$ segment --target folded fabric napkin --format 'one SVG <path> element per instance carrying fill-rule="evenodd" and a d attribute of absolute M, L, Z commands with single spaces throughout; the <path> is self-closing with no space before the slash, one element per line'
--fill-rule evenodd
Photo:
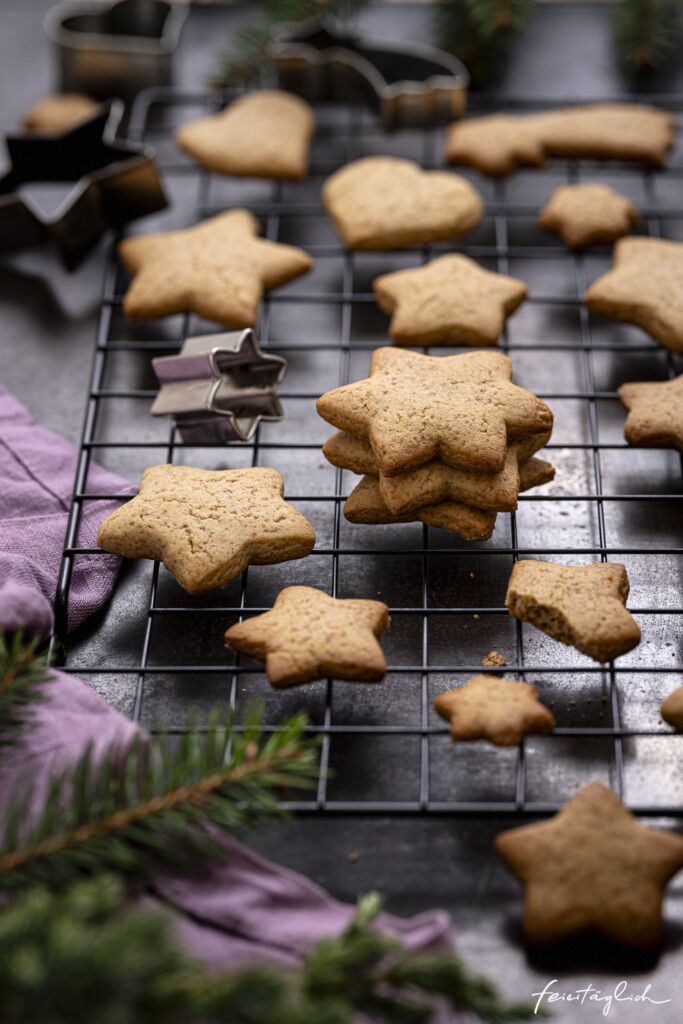
<path fill-rule="evenodd" d="M 178 936 L 190 952 L 212 969 L 233 970 L 265 962 L 285 967 L 297 965 L 310 947 L 320 939 L 339 934 L 354 916 L 354 908 L 340 903 L 308 879 L 265 860 L 236 841 L 223 836 L 227 860 L 210 869 L 203 868 L 199 878 L 158 877 L 144 902 L 153 907 L 160 901 L 175 911 Z M 39 804 L 54 773 L 75 760 L 89 742 L 95 757 L 101 757 L 113 745 L 127 745 L 135 737 L 137 726 L 107 705 L 81 681 L 57 670 L 47 689 L 47 699 L 31 707 L 31 722 L 0 776 L 0 822 L 5 815 L 9 793 L 25 776 L 30 764 L 33 799 Z M 377 926 L 414 951 L 453 949 L 453 939 L 449 916 L 443 911 L 430 911 L 405 921 L 383 913 Z M 456 1024 L 463 1019 L 446 1008 L 438 1013 L 437 1024 Z"/>
<path fill-rule="evenodd" d="M 13 396 L 0 387 L 0 630 L 11 631 L 23 627 L 27 633 L 49 635 L 53 625 L 53 607 L 79 453 L 59 435 L 37 425 L 26 408 Z M 114 585 L 120 561 L 116 555 L 75 556 L 69 598 L 68 627 L 73 630 L 106 601 Z M 115 502 L 84 502 L 78 538 L 79 546 L 95 547 L 98 527 L 103 519 L 117 506 Z M 129 482 L 93 464 L 87 480 L 90 492 L 127 495 L 135 491 Z"/>

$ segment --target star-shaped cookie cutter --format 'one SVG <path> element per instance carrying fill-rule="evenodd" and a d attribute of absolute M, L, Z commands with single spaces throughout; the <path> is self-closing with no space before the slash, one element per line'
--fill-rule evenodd
<path fill-rule="evenodd" d="M 76 268 L 108 228 L 118 229 L 138 218 L 165 208 L 168 203 L 154 160 L 154 151 L 150 147 L 116 138 L 116 132 L 123 116 L 124 106 L 119 99 L 102 104 L 92 118 L 57 136 L 46 137 L 29 133 L 5 138 L 11 165 L 10 170 L 0 181 L 0 252 L 25 248 L 51 240 L 55 242 L 68 269 Z M 74 186 L 53 215 L 46 215 L 29 197 L 20 193 L 21 186 L 39 182 L 73 182 Z"/>
<path fill-rule="evenodd" d="M 240 331 L 192 337 L 185 341 L 178 355 L 153 359 L 152 365 L 161 387 L 151 409 L 152 416 L 174 415 L 183 440 L 192 444 L 251 440 L 261 421 L 279 421 L 284 414 L 275 387 L 284 377 L 288 365 L 283 357 L 263 354 L 252 328 Z"/>
<path fill-rule="evenodd" d="M 347 30 L 335 19 L 327 18 L 282 31 L 271 46 L 270 53 L 277 71 L 280 87 L 314 100 L 361 98 L 379 113 L 386 129 L 451 122 L 465 114 L 469 75 L 464 65 L 449 53 L 427 45 L 410 43 L 388 45 L 380 40 L 360 37 Z"/>

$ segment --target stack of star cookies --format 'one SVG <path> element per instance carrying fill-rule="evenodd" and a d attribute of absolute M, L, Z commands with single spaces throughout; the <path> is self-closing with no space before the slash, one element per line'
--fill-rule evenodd
<path fill-rule="evenodd" d="M 544 402 L 511 382 L 512 368 L 509 358 L 498 352 L 476 352 L 437 358 L 394 348 L 380 348 L 373 353 L 369 378 L 328 392 L 316 402 L 319 415 L 340 430 L 324 444 L 323 453 L 332 464 L 363 476 L 343 507 L 346 518 L 354 523 L 383 524 L 420 521 L 474 540 L 488 539 L 494 530 L 497 513 L 515 510 L 519 492 L 553 479 L 554 469 L 549 463 L 533 457 L 549 440 L 554 416 Z"/>

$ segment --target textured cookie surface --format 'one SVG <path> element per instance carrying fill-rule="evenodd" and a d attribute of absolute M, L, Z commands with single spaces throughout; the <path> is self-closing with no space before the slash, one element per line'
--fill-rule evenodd
<path fill-rule="evenodd" d="M 22 119 L 23 127 L 34 133 L 46 136 L 58 135 L 71 130 L 92 117 L 99 108 L 98 102 L 88 96 L 77 93 L 64 93 L 45 97 L 36 102 L 24 115 Z"/>
<path fill-rule="evenodd" d="M 490 175 L 507 175 L 520 165 L 541 166 L 548 155 L 572 157 L 612 158 L 642 162 L 652 166 L 662 166 L 674 139 L 675 122 L 667 112 L 651 107 L 633 104 L 606 104 L 562 109 L 535 115 L 496 115 L 474 119 L 464 119 L 450 127 L 447 139 L 446 159 L 453 164 L 469 164 Z"/>
<path fill-rule="evenodd" d="M 377 639 L 388 629 L 390 620 L 387 606 L 379 601 L 356 599 L 334 599 L 318 589 L 293 585 L 280 593 L 271 611 L 232 626 L 225 634 L 226 645 L 231 649 L 248 655 L 258 661 L 265 661 L 268 678 L 274 687 L 285 688 L 329 677 L 358 682 L 380 682 L 386 673 L 386 663 Z"/>
<path fill-rule="evenodd" d="M 525 886 L 524 933 L 529 944 L 547 945 L 594 930 L 616 943 L 633 948 L 657 948 L 662 942 L 662 898 L 665 884 L 683 865 L 683 838 L 671 832 L 643 827 L 612 792 L 600 783 L 592 781 L 551 820 L 506 831 L 496 837 L 495 846 L 499 854 Z"/>
<path fill-rule="evenodd" d="M 661 713 L 664 720 L 669 724 L 678 732 L 683 732 L 683 686 L 681 686 L 670 695 L 661 705 Z"/>
<path fill-rule="evenodd" d="M 543 434 L 509 444 L 506 454 L 503 468 L 499 474 L 488 474 L 456 469 L 437 461 L 432 461 L 419 468 L 397 476 L 386 477 L 381 474 L 373 452 L 368 442 L 345 432 L 338 432 L 324 444 L 323 453 L 333 465 L 358 473 L 379 476 L 380 493 L 389 511 L 396 516 L 426 506 L 446 501 L 459 502 L 477 508 L 498 511 L 511 511 L 516 509 L 520 486 L 520 463 L 526 463 L 532 455 L 546 444 L 551 435 Z M 542 483 L 553 478 L 547 476 L 548 470 L 544 467 Z M 541 460 L 535 460 L 534 471 L 539 473 Z"/>
<path fill-rule="evenodd" d="M 623 238 L 615 244 L 613 269 L 593 283 L 585 294 L 584 303 L 592 312 L 635 324 L 649 333 L 664 346 L 678 352 L 683 352 L 683 244 L 648 238 Z"/>
<path fill-rule="evenodd" d="M 300 558 L 310 553 L 315 542 L 315 533 L 305 518 L 283 499 L 283 479 L 275 469 L 263 468 L 211 471 L 181 466 L 162 465 L 148 468 L 141 479 L 139 494 L 104 520 L 99 529 L 97 543 L 103 550 L 133 558 L 159 559 L 187 592 L 197 593 L 225 586 L 250 564 L 264 565 Z"/>
<path fill-rule="evenodd" d="M 495 527 L 496 512 L 477 510 L 458 503 L 446 502 L 432 506 L 423 507 L 412 512 L 396 516 L 391 514 L 383 500 L 379 488 L 378 478 L 373 476 L 364 476 L 349 496 L 344 506 L 344 515 L 351 523 L 371 525 L 383 525 L 419 522 L 457 534 L 469 540 L 486 540 L 491 536 Z"/>
<path fill-rule="evenodd" d="M 551 713 L 537 699 L 537 690 L 531 685 L 489 675 L 474 676 L 465 686 L 440 695 L 434 702 L 434 707 L 440 716 L 450 722 L 452 741 L 486 739 L 497 746 L 517 746 L 525 735 L 547 733 L 554 728 L 555 722 Z"/>
<path fill-rule="evenodd" d="M 673 380 L 659 383 L 630 383 L 619 386 L 618 392 L 620 400 L 629 413 L 626 421 L 624 435 L 628 443 L 635 446 L 649 448 L 671 448 L 683 453 L 683 374 Z"/>
<path fill-rule="evenodd" d="M 161 317 L 178 313 L 191 312 L 230 328 L 242 329 L 254 325 L 263 292 L 283 284 L 309 270 L 314 263 L 306 253 L 294 247 L 258 238 L 258 221 L 246 210 L 231 210 L 188 229 L 159 234 L 134 236 L 121 242 L 117 250 L 121 260 L 134 277 L 124 299 L 124 311 L 127 317 L 137 319 Z"/>
<path fill-rule="evenodd" d="M 539 215 L 539 225 L 548 230 L 559 232 L 568 246 L 574 248 L 582 248 L 599 243 L 608 243 L 630 233 L 632 228 L 640 219 L 640 215 L 632 202 L 608 186 L 600 184 L 563 185 L 555 189 L 548 202 Z"/>
<path fill-rule="evenodd" d="M 512 369 L 510 359 L 498 352 L 476 352 L 444 357 L 433 357 L 393 348 L 381 348 L 374 351 L 369 379 L 340 387 L 322 396 L 315 405 L 321 417 L 342 430 L 369 441 L 381 472 L 387 476 L 396 476 L 436 459 L 457 468 L 497 473 L 503 469 L 508 441 L 551 431 L 553 419 L 551 411 L 540 399 L 511 383 Z"/>
<path fill-rule="evenodd" d="M 472 229 L 482 217 L 484 208 L 479 194 L 466 180 L 449 172 L 427 172 L 411 161 L 388 157 L 369 157 L 355 161 L 336 172 L 327 180 L 323 188 L 323 201 L 337 232 L 347 247 L 353 250 L 375 250 L 398 249 L 440 239 L 454 238 Z"/>
<path fill-rule="evenodd" d="M 305 101 L 294 95 L 277 90 L 262 90 L 237 99 L 219 114 L 200 118 L 183 125 L 176 133 L 176 140 L 179 146 L 206 168 L 227 175 L 290 179 L 301 179 L 307 175 L 309 143 L 314 130 L 314 113 Z"/>
<path fill-rule="evenodd" d="M 395 343 L 403 345 L 436 345 L 441 344 L 483 346 L 495 345 L 499 338 L 506 318 L 517 308 L 527 295 L 526 285 L 517 279 L 485 270 L 468 257 L 455 254 L 447 254 L 420 268 L 403 270 L 379 277 L 372 283 L 379 306 L 391 316 L 390 333 Z"/>
<path fill-rule="evenodd" d="M 510 578 L 506 598 L 506 605 L 512 615 L 530 623 L 558 641 L 574 647 L 597 661 L 606 662 L 629 651 L 639 643 L 641 636 L 639 627 L 625 607 L 629 586 L 625 566 L 615 563 L 598 563 L 582 566 L 566 566 L 534 560 L 523 560 L 516 563 Z"/>

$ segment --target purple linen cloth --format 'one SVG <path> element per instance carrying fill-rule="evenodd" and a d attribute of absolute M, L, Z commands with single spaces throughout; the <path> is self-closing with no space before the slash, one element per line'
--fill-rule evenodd
<path fill-rule="evenodd" d="M 53 624 L 53 607 L 78 457 L 76 450 L 60 436 L 36 424 L 28 411 L 17 399 L 0 387 L 0 630 L 11 631 L 20 627 L 33 634 L 49 635 Z M 106 601 L 112 590 L 120 563 L 118 556 L 101 554 L 75 556 L 69 603 L 69 629 L 75 628 Z M 118 502 L 84 502 L 78 540 L 79 546 L 94 547 L 100 522 L 117 507 Z M 92 464 L 88 479 L 88 490 L 93 493 L 130 494 L 136 491 L 127 481 Z"/>
<path fill-rule="evenodd" d="M 158 877 L 150 888 L 153 895 L 144 896 L 142 902 L 152 907 L 162 905 L 173 909 L 178 935 L 188 951 L 212 969 L 228 971 L 266 962 L 286 967 L 296 966 L 309 948 L 319 939 L 339 934 L 351 920 L 355 908 L 338 902 L 307 878 L 267 861 L 234 840 L 223 837 L 227 860 L 193 878 Z M 31 722 L 0 776 L 0 821 L 5 816 L 9 792 L 25 778 L 29 767 L 35 802 L 39 802 L 54 772 L 73 762 L 88 743 L 92 743 L 95 756 L 101 757 L 113 745 L 128 745 L 136 734 L 136 726 L 110 707 L 81 681 L 56 670 L 46 700 L 31 707 Z M 454 949 L 449 915 L 441 911 L 430 911 L 405 921 L 383 913 L 377 925 L 414 951 Z M 461 1024 L 463 1017 L 445 1009 L 436 1014 L 435 1024 Z"/>

